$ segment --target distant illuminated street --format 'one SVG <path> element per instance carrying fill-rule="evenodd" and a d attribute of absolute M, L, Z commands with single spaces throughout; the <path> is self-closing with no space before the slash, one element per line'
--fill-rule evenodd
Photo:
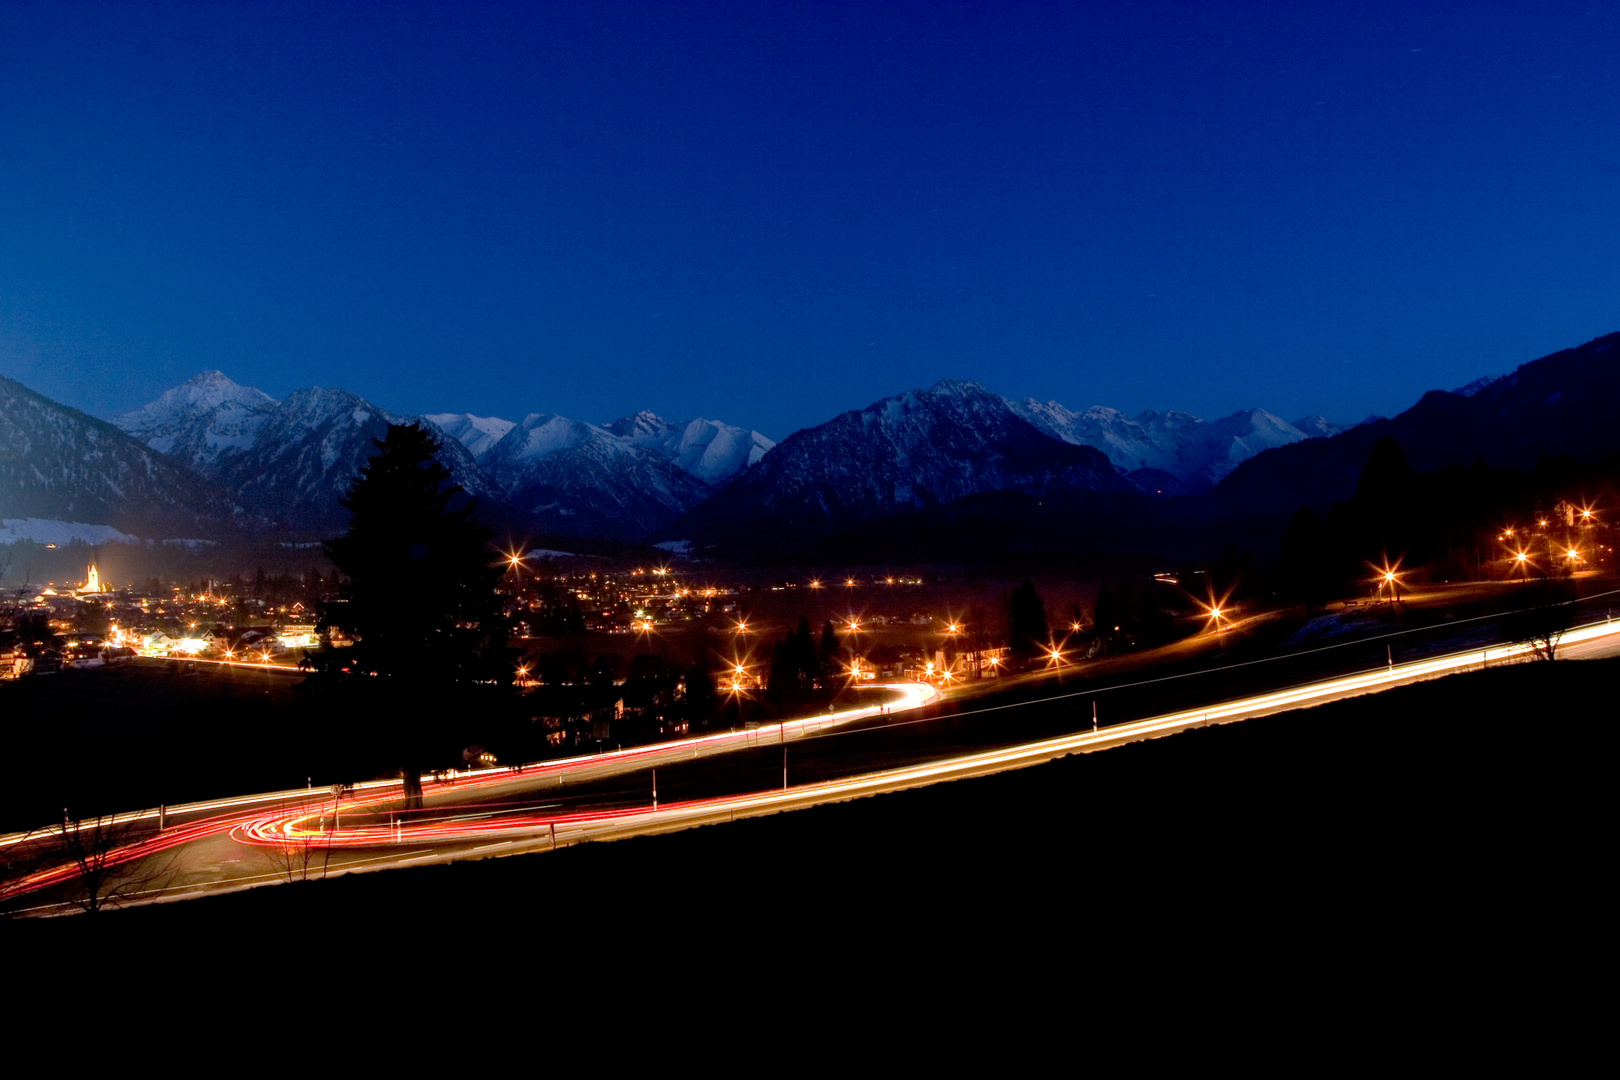
<path fill-rule="evenodd" d="M 131 846 L 121 861 L 173 859 L 173 873 L 152 898 L 177 899 L 309 876 L 553 849 L 569 844 L 650 834 L 833 802 L 1038 764 L 1060 757 L 1328 702 L 1489 665 L 1523 661 L 1531 647 L 1522 644 L 1496 646 L 1365 671 L 1197 708 L 1020 744 L 800 784 L 788 783 L 789 746 L 860 723 L 906 724 L 907 714 L 940 700 L 938 690 L 919 682 L 880 685 L 890 702 L 745 730 L 505 770 L 480 771 L 427 787 L 426 809 L 401 822 L 399 780 L 362 784 L 340 797 L 298 790 L 170 809 L 165 826 Z M 781 745 L 784 783 L 776 788 L 665 802 L 656 796 L 657 772 L 638 794 L 591 795 L 591 806 L 563 801 L 570 789 L 724 754 Z M 1562 637 L 1561 655 L 1572 658 L 1620 655 L 1620 624 L 1605 621 L 1570 631 Z M 42 903 L 23 910 L 45 914 L 72 909 L 53 894 L 73 880 L 73 868 L 59 866 L 7 884 L 5 896 L 38 891 Z M 966 717 L 1074 700 L 1076 727 L 1091 717 L 1087 691 L 957 713 Z M 0 837 L 0 845 L 28 843 L 28 837 Z"/>

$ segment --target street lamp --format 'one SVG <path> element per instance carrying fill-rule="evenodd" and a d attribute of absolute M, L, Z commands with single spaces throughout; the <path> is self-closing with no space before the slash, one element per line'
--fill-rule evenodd
<path fill-rule="evenodd" d="M 1386 558 L 1381 566 L 1373 566 L 1376 575 L 1374 580 L 1377 584 L 1377 595 L 1383 595 L 1385 590 L 1389 590 L 1390 603 L 1392 604 L 1399 599 L 1400 576 L 1399 559 L 1394 565 L 1390 564 Z"/>

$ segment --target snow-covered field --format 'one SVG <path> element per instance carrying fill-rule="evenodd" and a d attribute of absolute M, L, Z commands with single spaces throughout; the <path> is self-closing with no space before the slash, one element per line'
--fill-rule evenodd
<path fill-rule="evenodd" d="M 62 545 L 77 541 L 89 544 L 122 543 L 137 544 L 142 542 L 139 538 L 115 529 L 110 526 L 32 518 L 20 519 L 0 519 L 0 544 L 12 544 L 22 541 Z"/>

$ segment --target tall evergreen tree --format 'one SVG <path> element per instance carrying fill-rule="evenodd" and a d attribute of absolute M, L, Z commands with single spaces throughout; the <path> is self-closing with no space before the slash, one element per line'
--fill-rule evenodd
<path fill-rule="evenodd" d="M 342 650 L 340 666 L 328 655 L 321 667 L 331 676 L 355 685 L 362 697 L 384 712 L 379 724 L 380 737 L 388 742 L 406 779 L 408 804 L 420 805 L 420 775 L 428 757 L 442 749 L 433 746 L 435 723 L 454 713 L 453 702 L 479 684 L 509 685 L 513 674 L 506 648 L 508 629 L 495 587 L 504 571 L 489 548 L 493 534 L 474 519 L 474 507 L 436 456 L 441 444 L 421 426 L 392 426 L 342 504 L 353 514 L 348 534 L 325 544 L 326 553 L 344 577 L 337 602 L 327 606 L 324 622 L 342 628 L 356 643 Z"/>
<path fill-rule="evenodd" d="M 818 648 L 819 678 L 823 686 L 827 686 L 842 667 L 841 652 L 841 645 L 831 620 L 827 620 L 824 625 Z"/>

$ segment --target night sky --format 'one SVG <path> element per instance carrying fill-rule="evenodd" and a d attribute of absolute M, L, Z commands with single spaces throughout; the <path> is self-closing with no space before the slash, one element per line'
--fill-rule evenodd
<path fill-rule="evenodd" d="M 7 0 L 0 7 L 0 373 L 91 414 L 111 417 L 210 367 L 279 397 L 300 386 L 343 386 L 398 412 L 557 413 L 598 422 L 647 407 L 673 420 L 703 415 L 782 436 L 883 396 L 952 376 L 1069 405 L 1190 410 L 1209 419 L 1247 406 L 1354 421 L 1620 328 L 1620 5 L 1605 3 L 782 3 L 96 3 Z"/>

